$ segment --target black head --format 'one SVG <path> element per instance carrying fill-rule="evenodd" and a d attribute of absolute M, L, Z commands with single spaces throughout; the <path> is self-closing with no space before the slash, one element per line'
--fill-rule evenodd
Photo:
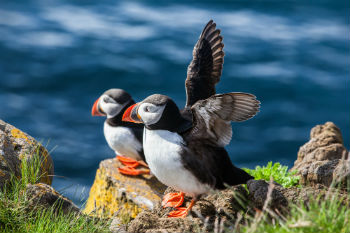
<path fill-rule="evenodd" d="M 95 102 L 92 109 L 92 115 L 95 116 L 107 116 L 107 118 L 113 118 L 123 113 L 123 109 L 124 110 L 131 105 L 135 103 L 130 94 L 129 94 L 125 91 L 121 89 L 114 88 L 108 90 L 101 95 Z"/>
<path fill-rule="evenodd" d="M 111 98 L 115 101 L 120 104 L 124 104 L 131 101 L 129 100 L 133 100 L 132 99 L 131 95 L 122 89 L 114 88 L 112 89 L 110 89 L 104 92 L 103 95 L 105 95 Z"/>
<path fill-rule="evenodd" d="M 186 120 L 181 114 L 179 109 L 173 100 L 167 96 L 158 94 L 154 94 L 126 110 L 123 119 L 124 120 L 145 124 L 146 128 L 153 130 L 159 129 L 172 131 L 175 132 L 183 132 L 192 126 L 191 122 Z"/>

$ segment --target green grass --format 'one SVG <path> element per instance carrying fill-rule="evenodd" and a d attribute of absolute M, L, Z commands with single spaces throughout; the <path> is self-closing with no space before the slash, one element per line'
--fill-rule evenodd
<path fill-rule="evenodd" d="M 40 151 L 40 147 L 38 145 L 37 148 L 33 150 L 30 157 L 29 155 L 27 160 L 26 157 L 21 160 L 21 178 L 13 178 L 11 183 L 15 186 L 20 183 L 22 189 L 25 189 L 26 185 L 29 184 L 33 184 L 38 183 L 44 174 L 41 174 L 41 167 L 43 167 L 43 160 L 39 155 Z"/>
<path fill-rule="evenodd" d="M 246 225 L 240 228 L 240 232 L 252 232 L 256 233 L 260 232 L 273 233 L 326 233 L 330 232 L 345 233 L 350 233 L 350 209 L 348 205 L 344 205 L 343 201 L 338 194 L 333 194 L 325 200 L 321 200 L 316 197 L 311 198 L 307 206 L 303 204 L 296 205 L 292 205 L 291 210 L 289 215 L 285 217 L 275 217 L 272 221 L 270 216 L 268 218 L 267 211 L 257 214 L 255 217 L 250 219 Z"/>
<path fill-rule="evenodd" d="M 77 216 L 73 214 L 65 215 L 60 211 L 56 212 L 53 207 L 48 209 L 38 209 L 34 211 L 27 208 L 29 202 L 28 198 L 25 194 L 27 184 L 32 184 L 37 183 L 40 179 L 40 174 L 39 169 L 43 162 L 35 155 L 30 161 L 22 160 L 21 168 L 22 178 L 13 177 L 10 182 L 4 189 L 0 191 L 0 232 L 37 233 L 52 232 L 56 233 L 71 232 L 83 233 L 86 232 L 109 232 L 107 221 L 89 217 L 82 215 Z M 329 232 L 350 233 L 350 209 L 348 205 L 344 205 L 341 196 L 333 193 L 325 200 L 321 200 L 317 197 L 311 197 L 307 207 L 303 204 L 291 204 L 291 209 L 289 215 L 283 217 L 274 215 L 272 211 L 266 209 L 253 216 L 244 215 L 246 219 L 245 224 L 238 224 L 232 223 L 232 227 L 217 232 L 231 232 L 258 233 L 262 232 L 271 233 L 324 233 Z M 248 173 L 252 175 L 257 179 L 261 179 L 270 180 L 270 177 L 285 187 L 290 187 L 298 184 L 298 177 L 294 177 L 294 173 L 287 172 L 288 168 L 277 163 L 273 164 L 271 162 L 265 167 L 257 166 L 255 170 L 245 169 Z"/>
<path fill-rule="evenodd" d="M 333 190 L 333 192 L 328 192 L 325 198 L 314 196 L 309 197 L 309 201 L 307 205 L 303 203 L 295 204 L 290 204 L 290 211 L 288 215 L 284 216 L 277 216 L 273 211 L 266 209 L 260 212 L 256 212 L 256 215 L 251 217 L 244 215 L 247 219 L 246 223 L 243 226 L 235 224 L 236 228 L 224 232 L 269 233 L 326 233 L 330 232 L 345 233 L 350 233 L 350 210 L 349 206 L 350 194 L 348 193 L 346 205 L 344 205 L 344 196 L 339 195 L 339 192 Z M 267 165 L 262 167 L 258 166 L 254 169 L 243 169 L 257 180 L 262 179 L 269 181 L 271 178 L 286 188 L 294 186 L 298 186 L 299 177 L 294 174 L 297 172 L 288 172 L 288 166 L 283 166 L 279 163 L 275 163 L 269 162 Z"/>
<path fill-rule="evenodd" d="M 295 175 L 297 171 L 289 172 L 288 171 L 288 167 L 284 166 L 279 163 L 274 163 L 274 164 L 270 161 L 267 165 L 262 167 L 257 165 L 255 169 L 253 169 L 243 168 L 243 170 L 250 174 L 252 176 L 257 180 L 263 179 L 264 180 L 270 181 L 272 177 L 272 179 L 283 186 L 284 187 L 290 187 L 298 185 L 300 177 Z"/>
<path fill-rule="evenodd" d="M 83 233 L 86 232 L 109 232 L 108 227 L 109 223 L 105 220 L 93 218 L 84 215 L 70 214 L 64 214 L 59 208 L 58 212 L 54 207 L 45 209 L 39 207 L 34 211 L 27 208 L 29 201 L 26 195 L 26 188 L 27 184 L 36 184 L 40 179 L 40 168 L 43 162 L 37 154 L 32 155 L 30 160 L 23 159 L 21 163 L 21 179 L 13 176 L 11 180 L 0 193 L 0 232 L 37 233 L 52 232 L 56 233 L 71 232 Z"/>

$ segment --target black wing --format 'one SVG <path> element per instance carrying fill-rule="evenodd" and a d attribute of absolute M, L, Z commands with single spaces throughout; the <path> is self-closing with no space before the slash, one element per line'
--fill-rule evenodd
<path fill-rule="evenodd" d="M 187 98 L 186 104 L 186 108 L 189 108 L 199 100 L 205 99 L 215 94 L 215 85 L 219 82 L 222 71 L 224 59 L 224 54 L 223 49 L 224 45 L 222 42 L 222 37 L 220 34 L 220 30 L 216 29 L 216 25 L 211 19 L 203 30 L 193 50 L 193 59 L 188 67 L 187 74 L 187 78 L 185 82 Z"/>
<path fill-rule="evenodd" d="M 254 178 L 241 169 L 234 166 L 231 161 L 227 152 L 223 147 L 210 146 L 198 140 L 195 140 L 188 143 L 188 147 L 182 151 L 182 163 L 186 169 L 192 173 L 197 179 L 213 188 L 220 189 L 226 188 L 224 184 L 231 185 L 244 184 L 250 179 Z"/>
<path fill-rule="evenodd" d="M 207 140 L 210 144 L 223 147 L 230 142 L 232 135 L 231 121 L 235 121 L 238 122 L 247 120 L 256 115 L 260 107 L 260 103 L 253 94 L 241 93 L 237 93 L 230 93 L 214 95 L 204 100 L 197 101 L 191 108 L 194 125 L 190 132 L 186 136 L 193 140 L 197 139 L 202 140 Z"/>

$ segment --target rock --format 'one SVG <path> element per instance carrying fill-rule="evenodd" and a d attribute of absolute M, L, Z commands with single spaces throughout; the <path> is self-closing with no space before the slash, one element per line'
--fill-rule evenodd
<path fill-rule="evenodd" d="M 72 201 L 58 193 L 55 189 L 48 185 L 43 183 L 33 184 L 28 184 L 26 188 L 26 196 L 29 201 L 28 209 L 31 210 L 38 208 L 38 207 L 47 209 L 53 206 L 57 212 L 61 208 L 64 214 L 73 213 L 79 214 L 80 210 Z"/>
<path fill-rule="evenodd" d="M 152 210 L 145 210 L 138 215 L 135 219 L 130 222 L 127 228 L 127 232 L 138 232 L 142 233 L 153 232 L 220 232 L 216 226 L 223 225 L 227 229 L 231 229 L 237 223 L 245 223 L 246 217 L 250 216 L 254 217 L 258 213 L 265 209 L 271 218 L 278 216 L 284 216 L 289 213 L 291 203 L 300 205 L 301 201 L 307 206 L 311 197 L 318 197 L 320 201 L 335 197 L 341 199 L 344 205 L 350 206 L 350 201 L 347 192 L 329 188 L 318 184 L 314 187 L 305 187 L 301 188 L 297 187 L 285 188 L 275 183 L 268 183 L 263 180 L 248 180 L 247 185 L 249 192 L 241 185 L 231 187 L 227 189 L 219 191 L 217 190 L 199 199 L 194 206 L 190 214 L 185 218 L 168 218 L 167 214 L 174 209 L 170 208 L 162 208 L 159 204 Z M 188 206 L 190 199 L 186 197 L 183 206 Z M 169 187 L 164 194 L 175 191 Z M 266 200 L 268 204 L 265 205 Z"/>
<path fill-rule="evenodd" d="M 51 157 L 45 147 L 38 143 L 35 139 L 18 129 L 11 125 L 0 120 L 0 189 L 8 182 L 12 175 L 20 179 L 21 173 L 21 160 L 26 159 L 29 165 L 33 159 L 33 155 L 38 154 L 40 159 L 42 160 L 42 165 L 40 171 L 40 182 L 48 184 L 52 184 L 52 179 L 54 172 L 53 162 Z"/>
<path fill-rule="evenodd" d="M 106 216 L 110 217 L 127 213 L 133 218 L 143 209 L 153 209 L 158 202 L 160 202 L 163 192 L 167 188 L 152 175 L 146 175 L 134 177 L 126 176 L 119 173 L 117 168 L 122 166 L 117 159 L 113 159 L 108 159 L 101 162 L 98 171 L 97 169 L 95 180 L 90 192 L 84 212 L 88 214 L 100 216 Z"/>
<path fill-rule="evenodd" d="M 211 203 L 214 209 L 211 213 L 209 212 L 205 213 L 203 208 L 201 206 L 201 210 L 197 210 L 194 206 L 193 210 L 196 210 L 201 213 L 201 215 L 206 217 L 215 215 L 216 214 L 223 217 L 223 216 L 229 219 L 237 216 L 237 212 L 245 210 L 248 204 L 248 192 L 243 186 L 239 185 L 238 186 L 234 186 L 224 190 L 219 191 L 215 191 L 211 194 L 206 197 L 202 200 L 200 199 L 197 204 L 201 205 L 201 202 L 207 203 Z"/>
<path fill-rule="evenodd" d="M 337 185 L 338 183 L 340 187 L 341 188 L 345 190 L 345 189 L 349 188 L 350 182 L 350 157 L 349 154 L 347 159 L 345 159 L 339 160 L 338 164 L 337 165 L 334 169 L 333 174 L 333 179 Z"/>
<path fill-rule="evenodd" d="M 265 208 L 269 208 L 273 210 L 277 209 L 280 212 L 286 211 L 285 210 L 288 205 L 288 201 L 285 197 L 280 190 L 282 187 L 277 185 L 273 183 L 267 183 L 266 181 L 262 180 L 250 180 L 247 182 L 247 186 L 249 191 L 249 200 L 251 201 L 250 205 L 254 208 L 262 209 Z M 268 205 L 264 206 L 266 201 Z"/>
<path fill-rule="evenodd" d="M 342 198 L 344 206 L 345 205 L 349 205 L 350 203 L 349 196 L 347 192 L 341 191 L 338 189 L 332 189 L 319 184 L 312 187 L 308 186 L 302 187 L 296 187 L 284 188 L 280 189 L 280 191 L 283 195 L 290 203 L 297 204 L 304 203 L 306 206 L 309 202 L 310 198 L 314 198 L 317 197 L 321 200 L 327 199 L 328 197 L 337 196 Z"/>
<path fill-rule="evenodd" d="M 176 218 L 160 217 L 154 212 L 144 211 L 135 218 L 131 223 L 128 228 L 128 232 L 142 233 L 155 232 L 202 232 L 203 224 L 198 218 L 193 218 L 189 217 L 185 218 Z"/>
<path fill-rule="evenodd" d="M 241 186 L 236 186 L 220 191 L 215 191 L 199 199 L 194 206 L 189 216 L 185 218 L 168 218 L 167 215 L 173 208 L 162 208 L 159 204 L 152 210 L 146 210 L 141 213 L 131 222 L 127 228 L 128 232 L 191 232 L 195 231 L 200 232 L 213 230 L 213 226 L 216 220 L 224 221 L 235 218 L 239 212 L 244 211 L 247 205 L 248 192 Z M 189 204 L 191 198 L 186 197 L 185 199 L 184 206 Z M 175 191 L 168 187 L 164 194 Z"/>
<path fill-rule="evenodd" d="M 114 217 L 109 227 L 110 232 L 113 233 L 127 233 L 125 223 L 124 225 L 118 217 Z"/>
<path fill-rule="evenodd" d="M 326 186 L 330 186 L 334 180 L 343 183 L 345 188 L 346 181 L 350 179 L 349 172 L 349 167 L 348 152 L 344 146 L 342 136 L 340 131 L 333 122 L 328 122 L 323 125 L 316 125 L 311 131 L 310 136 L 310 140 L 299 149 L 297 160 L 295 161 L 294 166 L 291 170 L 296 170 L 301 177 L 300 182 L 303 185 L 312 185 L 321 184 Z"/>
<path fill-rule="evenodd" d="M 319 184 L 312 187 L 308 186 L 304 187 L 295 187 L 285 188 L 279 185 L 268 183 L 263 180 L 249 180 L 247 183 L 249 194 L 248 198 L 249 200 L 249 206 L 253 209 L 263 209 L 265 203 L 267 199 L 268 201 L 266 208 L 273 210 L 277 210 L 277 214 L 287 214 L 289 210 L 289 204 L 298 204 L 302 203 L 306 205 L 309 203 L 310 198 L 318 198 L 321 200 L 329 199 L 329 197 L 338 196 L 342 201 L 344 205 L 349 205 L 350 203 L 349 197 L 347 192 L 334 188 L 333 189 Z"/>

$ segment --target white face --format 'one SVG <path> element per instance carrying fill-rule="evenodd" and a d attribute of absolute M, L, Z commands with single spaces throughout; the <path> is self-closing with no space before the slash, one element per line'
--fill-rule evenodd
<path fill-rule="evenodd" d="M 129 103 L 121 104 L 117 103 L 115 100 L 107 95 L 102 95 L 100 98 L 99 102 L 99 106 L 103 112 L 105 112 L 107 116 L 107 118 L 112 118 L 118 114 L 120 113 L 120 111 Z"/>
<path fill-rule="evenodd" d="M 160 119 L 164 110 L 165 106 L 166 105 L 159 106 L 149 103 L 142 103 L 138 108 L 138 114 L 141 118 L 145 125 L 151 125 L 157 123 Z"/>

